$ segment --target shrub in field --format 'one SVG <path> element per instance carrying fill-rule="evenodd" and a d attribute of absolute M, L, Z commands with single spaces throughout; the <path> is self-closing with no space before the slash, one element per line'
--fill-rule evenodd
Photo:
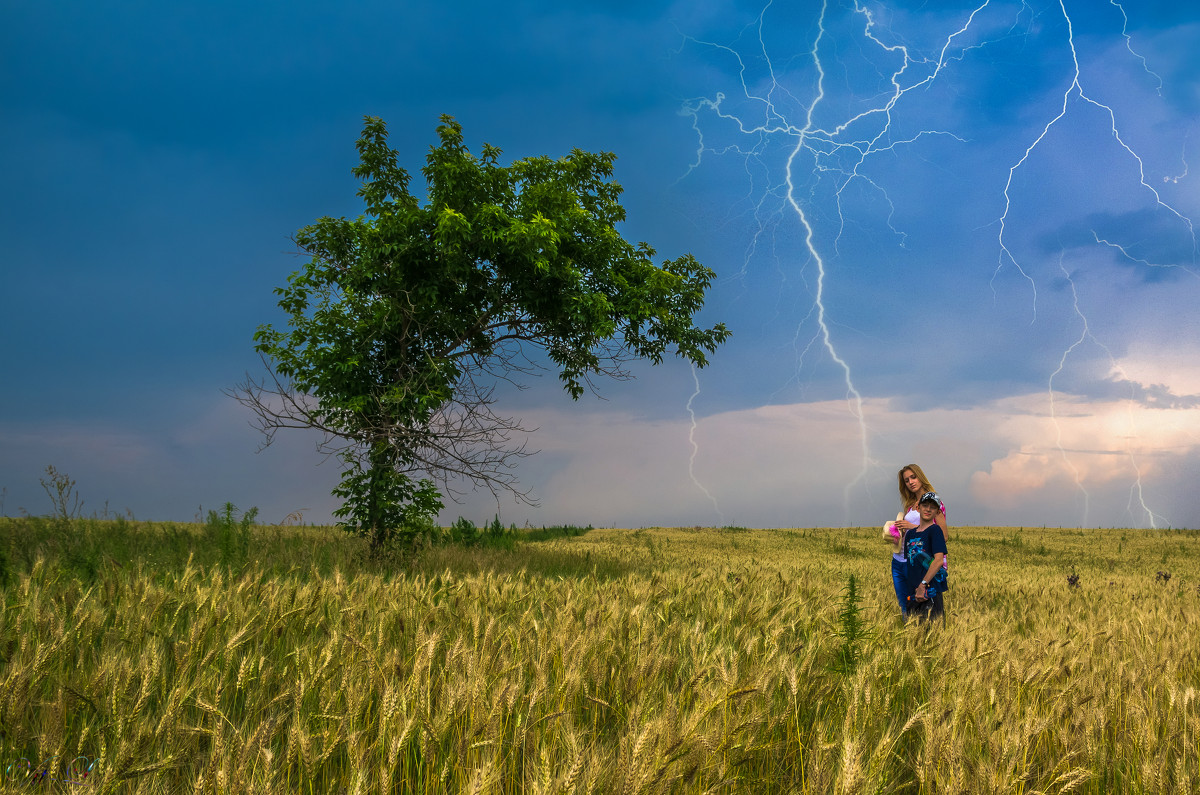
<path fill-rule="evenodd" d="M 73 572 L 82 582 L 90 583 L 95 580 L 101 568 L 103 547 L 97 535 L 94 523 L 88 520 L 75 519 L 55 526 L 60 531 L 63 563 L 66 569 Z"/>
<path fill-rule="evenodd" d="M 237 508 L 232 502 L 227 502 L 220 513 L 210 509 L 204 529 L 205 538 L 220 552 L 221 563 L 226 566 L 243 565 L 249 557 L 251 528 L 258 512 L 256 507 L 252 507 L 242 515 L 240 519 L 236 518 Z"/>
<path fill-rule="evenodd" d="M 78 577 L 81 581 L 90 583 L 96 578 L 101 565 L 102 549 L 94 531 L 94 523 L 81 518 L 83 502 L 76 487 L 76 481 L 52 465 L 47 465 L 44 476 L 38 480 L 51 501 L 52 509 L 50 517 L 40 520 L 31 516 L 29 520 L 47 530 L 46 541 L 58 551 L 64 568 Z M 36 545 L 31 538 L 24 551 L 30 565 L 36 552 Z"/>
<path fill-rule="evenodd" d="M 53 507 L 53 517 L 59 520 L 68 521 L 79 517 L 83 503 L 76 489 L 74 480 L 64 473 L 58 471 L 53 465 L 48 465 L 45 471 L 47 476 L 40 479 L 40 483 L 52 501 Z"/>
<path fill-rule="evenodd" d="M 500 522 L 499 515 L 495 515 L 492 522 L 488 525 L 483 536 L 484 542 L 488 547 L 499 549 L 507 549 L 511 550 L 515 548 L 516 534 L 515 524 L 507 528 Z"/>
<path fill-rule="evenodd" d="M 544 526 L 539 529 L 531 529 L 523 534 L 523 540 L 537 542 L 553 539 L 579 536 L 594 530 L 592 526 L 583 527 L 572 525 L 556 525 L 549 527 Z"/>
<path fill-rule="evenodd" d="M 447 530 L 444 537 L 451 543 L 470 547 L 481 546 L 496 548 L 511 549 L 515 548 L 516 532 L 515 525 L 507 529 L 496 515 L 491 523 L 482 528 L 477 528 L 473 522 L 460 516 Z"/>
<path fill-rule="evenodd" d="M 477 543 L 479 536 L 478 529 L 472 521 L 460 516 L 455 523 L 450 526 L 448 533 L 449 539 L 452 543 L 456 543 L 470 545 Z"/>

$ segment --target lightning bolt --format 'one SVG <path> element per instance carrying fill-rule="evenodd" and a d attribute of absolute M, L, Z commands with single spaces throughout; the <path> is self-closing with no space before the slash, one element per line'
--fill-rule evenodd
<path fill-rule="evenodd" d="M 1189 166 L 1186 157 L 1186 144 L 1189 136 L 1185 134 L 1185 139 L 1184 146 L 1181 152 L 1180 158 L 1183 169 L 1181 173 L 1173 176 L 1169 175 L 1164 175 L 1162 179 L 1164 183 L 1177 184 L 1188 176 L 1189 170 Z"/>
<path fill-rule="evenodd" d="M 1059 255 L 1059 268 L 1070 285 L 1074 310 L 1083 324 L 1079 337 L 1063 352 L 1057 367 L 1049 377 L 1048 385 L 1050 416 L 1056 430 L 1056 443 L 1063 461 L 1072 471 L 1077 488 L 1082 492 L 1084 498 L 1082 525 L 1088 525 L 1088 509 L 1090 496 L 1082 481 L 1079 471 L 1073 462 L 1068 456 L 1062 440 L 1062 429 L 1059 424 L 1055 409 L 1055 400 L 1054 379 L 1065 369 L 1066 361 L 1070 354 L 1091 336 L 1088 320 L 1080 308 L 1078 294 L 1075 283 L 1063 263 L 1063 253 Z"/>
<path fill-rule="evenodd" d="M 767 45 L 766 18 L 774 2 L 768 2 L 731 45 L 684 35 L 684 41 L 733 60 L 738 89 L 684 102 L 680 114 L 690 118 L 698 146 L 685 178 L 713 156 L 742 157 L 754 191 L 761 191 L 753 212 L 757 226 L 740 271 L 734 277 L 744 281 L 765 229 L 768 203 L 774 200 L 789 216 L 800 239 L 800 254 L 787 270 L 816 273 L 809 290 L 813 308 L 798 322 L 792 343 L 796 353 L 795 373 L 787 382 L 797 381 L 812 351 L 820 350 L 841 376 L 849 415 L 857 425 L 861 466 L 843 493 L 848 511 L 851 491 L 864 481 L 874 465 L 864 399 L 834 331 L 846 326 L 833 315 L 828 301 L 834 262 L 850 220 L 843 201 L 851 184 L 880 199 L 886 210 L 886 226 L 899 248 L 907 246 L 907 234 L 893 224 L 896 206 L 885 187 L 874 179 L 867 165 L 883 156 L 896 158 L 921 139 L 937 136 L 966 144 L 965 139 L 950 130 L 897 121 L 908 102 L 944 80 L 949 68 L 993 42 L 985 26 L 1005 25 L 990 0 L 984 0 L 946 25 L 930 46 L 919 49 L 878 22 L 887 10 L 879 5 L 849 0 L 844 17 L 831 17 L 829 0 L 823 0 L 806 51 L 778 68 Z M 1036 271 L 1017 255 L 1014 213 L 1016 180 L 1063 121 L 1085 107 L 1102 115 L 1103 128 L 1137 170 L 1136 188 L 1187 228 L 1194 254 L 1198 250 L 1193 223 L 1150 184 L 1144 159 L 1126 140 L 1114 109 L 1085 89 L 1074 24 L 1065 0 L 1052 0 L 1043 7 L 1021 2 L 1004 36 L 1019 37 L 1022 23 L 1032 32 L 1058 16 L 1066 30 L 1061 52 L 1068 53 L 1067 84 L 1047 118 L 1036 124 L 997 186 L 996 259 L 989 283 L 994 294 L 1005 269 L 1012 268 L 1030 290 L 1030 324 L 1036 323 L 1039 301 Z M 874 95 L 854 95 L 840 106 L 827 93 L 830 64 L 838 64 L 849 84 L 851 68 L 839 59 L 843 49 L 861 55 L 879 81 Z M 1091 340 L 1108 352 L 1095 338 L 1073 280 L 1060 259 L 1059 267 L 1071 285 L 1075 316 L 1083 323 L 1080 336 L 1064 350 L 1047 383 L 1055 423 L 1055 382 L 1078 347 Z M 1109 2 L 1120 14 L 1124 48 L 1156 82 L 1156 93 L 1162 96 L 1163 79 L 1134 47 L 1125 8 L 1116 0 Z M 1137 458 L 1128 453 L 1136 478 L 1130 495 L 1155 527 L 1160 516 L 1146 505 Z M 706 135 L 710 118 L 732 130 L 735 142 L 715 146 Z M 1057 447 L 1083 494 L 1085 523 L 1091 498 L 1064 447 L 1060 428 Z M 1132 261 L 1148 267 L 1162 267 L 1132 256 L 1124 247 L 1094 234 L 1096 244 L 1112 246 Z M 1182 156 L 1183 174 L 1162 180 L 1177 184 L 1187 173 L 1187 161 Z M 693 463 L 698 452 L 692 429 Z M 838 39 L 852 24 L 853 34 Z"/>
<path fill-rule="evenodd" d="M 1128 514 L 1133 515 L 1135 511 L 1134 500 L 1136 499 L 1138 506 L 1145 515 L 1151 529 L 1158 529 L 1159 525 L 1158 520 L 1164 521 L 1168 526 L 1172 524 L 1169 520 L 1153 511 L 1147 504 L 1143 488 L 1142 473 L 1135 454 L 1131 450 L 1127 454 L 1136 477 L 1130 487 L 1130 494 L 1126 509 Z M 1133 408 L 1135 401 L 1132 396 L 1127 405 L 1131 434 L 1135 425 L 1133 413 Z M 1125 371 L 1114 363 L 1114 369 L 1128 381 Z"/>
<path fill-rule="evenodd" d="M 1125 40 L 1127 49 L 1134 57 L 1140 61 L 1145 72 L 1157 81 L 1156 93 L 1161 97 L 1163 85 L 1161 76 L 1152 70 L 1144 56 L 1133 49 L 1132 42 L 1132 38 L 1128 32 L 1128 16 L 1123 6 L 1116 0 L 1110 0 L 1110 4 L 1115 7 L 1120 11 L 1123 20 L 1122 31 L 1122 35 Z"/>
<path fill-rule="evenodd" d="M 694 469 L 696 458 L 699 452 L 699 446 L 695 439 L 695 435 L 697 428 L 697 421 L 693 406 L 693 401 L 701 393 L 701 388 L 695 365 L 691 368 L 694 381 L 695 389 L 687 401 L 686 408 L 690 417 L 689 442 L 692 448 L 692 453 L 689 459 L 688 468 L 689 477 L 699 490 L 703 492 L 711 503 L 721 526 L 726 525 L 725 519 L 714 496 L 696 477 Z"/>
<path fill-rule="evenodd" d="M 1123 380 L 1130 384 L 1130 396 L 1126 403 L 1129 432 L 1130 437 L 1136 437 L 1136 424 L 1133 411 L 1136 401 L 1132 380 L 1109 348 L 1092 334 L 1087 319 L 1079 305 L 1078 294 L 1073 280 L 1063 267 L 1062 269 L 1071 287 L 1075 313 L 1083 320 L 1084 334 L 1106 353 L 1111 371 L 1116 373 Z M 1151 529 L 1158 529 L 1160 519 L 1170 526 L 1171 522 L 1151 509 L 1146 501 L 1143 488 L 1141 468 L 1133 451 L 1125 452 L 1136 477 L 1131 485 L 1129 499 L 1126 510 L 1130 515 L 1134 515 L 1134 502 L 1135 498 Z M 1087 516 L 1085 503 L 1084 524 Z M 1118 247 L 1124 254 L 1124 249 Z"/>
<path fill-rule="evenodd" d="M 1183 265 L 1175 264 L 1153 263 L 1143 258 L 1135 257 L 1123 246 L 1117 243 L 1101 237 L 1095 230 L 1092 230 L 1093 238 L 1098 245 L 1102 245 L 1119 251 L 1123 257 L 1131 262 L 1141 265 L 1147 268 L 1177 269 L 1182 270 L 1200 279 L 1200 274 L 1188 267 Z"/>
<path fill-rule="evenodd" d="M 829 269 L 797 180 L 798 173 L 832 177 L 838 223 L 836 232 L 826 243 L 835 253 L 847 225 L 841 197 L 852 182 L 862 181 L 879 193 L 889 208 L 887 225 L 903 247 L 906 235 L 891 224 L 895 208 L 889 195 L 861 169 L 869 159 L 927 136 L 939 135 L 962 139 L 945 130 L 921 130 L 904 137 L 892 137 L 892 112 L 905 95 L 929 85 L 941 74 L 956 39 L 965 34 L 988 1 L 973 10 L 964 24 L 947 36 L 935 62 L 912 57 L 907 46 L 884 43 L 874 32 L 876 24 L 873 12 L 856 0 L 853 12 L 861 17 L 863 35 L 881 51 L 899 62 L 889 77 L 891 90 L 882 104 L 847 116 L 830 128 L 817 125 L 816 115 L 825 98 L 826 70 L 821 54 L 829 8 L 827 1 L 822 4 L 809 54 L 817 82 L 808 103 L 800 102 L 802 121 L 791 122 L 780 101 L 797 99 L 778 79 L 763 34 L 766 14 L 773 4 L 768 1 L 754 22 L 758 57 L 765 63 L 769 77 L 764 92 L 753 91 L 748 80 L 749 67 L 741 52 L 727 45 L 685 37 L 695 43 L 729 55 L 737 64 L 742 96 L 761 109 L 762 121 L 749 121 L 724 108 L 728 96 L 722 93 L 686 103 L 680 113 L 691 118 L 698 142 L 695 159 L 684 176 L 700 166 L 706 153 L 716 156 L 737 153 L 750 160 L 762 159 L 773 136 L 785 136 L 793 139 L 784 163 L 783 195 L 802 232 L 807 261 L 816 267 L 816 280 L 812 297 L 816 330 L 797 357 L 797 379 L 807 353 L 818 343 L 841 373 L 849 413 L 857 423 L 861 463 L 858 473 L 843 488 L 843 508 L 848 515 L 852 491 L 867 478 L 873 464 L 863 398 L 854 381 L 852 368 L 835 343 L 826 297 Z M 753 144 L 708 149 L 700 116 L 704 111 L 732 124 Z M 805 318 L 797 327 L 793 345 L 798 346 Z M 750 253 L 754 250 L 763 227 L 760 222 Z M 750 255 L 737 276 L 744 279 Z M 763 201 L 774 192 L 775 185 L 764 191 Z"/>
<path fill-rule="evenodd" d="M 807 109 L 804 126 L 793 133 L 796 140 L 786 163 L 787 202 L 791 206 L 804 230 L 804 243 L 812 262 L 816 263 L 817 275 L 814 305 L 817 311 L 816 321 L 822 343 L 830 357 L 841 369 L 844 377 L 849 408 L 859 425 L 862 454 L 862 467 L 855 479 L 844 487 L 844 509 L 848 514 L 851 489 L 866 477 L 870 461 L 869 440 L 861 394 L 854 384 L 850 367 L 834 345 L 828 322 L 825 301 L 826 264 L 815 243 L 815 232 L 807 213 L 798 198 L 794 178 L 797 159 L 805 152 L 807 139 L 814 134 L 814 113 L 824 94 L 825 73 L 819 55 L 819 44 L 825 32 L 824 21 L 827 5 L 823 2 L 818 34 L 811 51 L 814 66 L 819 76 L 817 86 L 816 96 Z"/>
<path fill-rule="evenodd" d="M 1137 163 L 1140 185 L 1152 194 L 1157 205 L 1170 212 L 1186 224 L 1193 241 L 1194 249 L 1196 239 L 1193 224 L 1174 207 L 1164 201 L 1158 191 L 1146 181 L 1145 166 L 1142 158 L 1124 140 L 1117 125 L 1116 114 L 1110 106 L 1094 99 L 1085 92 L 1081 82 L 1081 71 L 1074 36 L 1074 24 L 1065 6 L 1065 0 L 1059 0 L 1058 5 L 1067 26 L 1068 43 L 1073 65 L 1073 73 L 1071 83 L 1063 93 L 1061 107 L 1058 113 L 1048 121 L 1018 161 L 1010 167 L 1008 179 L 1004 189 L 1005 207 L 999 221 L 1000 230 L 998 240 L 1001 254 L 993 280 L 1003 266 L 1005 259 L 1012 263 L 1033 288 L 1033 313 L 1036 321 L 1036 284 L 1030 275 L 1024 270 L 1010 250 L 1005 239 L 1011 202 L 1010 191 L 1014 175 L 1026 163 L 1030 156 L 1045 139 L 1053 127 L 1067 116 L 1073 94 L 1080 100 L 1106 112 L 1110 123 L 1109 131 L 1120 146 Z M 1145 59 L 1136 53 L 1128 43 L 1128 35 L 1123 29 L 1130 52 L 1139 58 L 1145 67 Z M 1124 9 L 1114 0 L 1109 1 L 1120 10 L 1127 25 Z M 1146 65 L 1147 72 L 1153 74 Z"/>
<path fill-rule="evenodd" d="M 1068 455 L 1062 439 L 1062 430 L 1055 411 L 1055 391 L 1053 385 L 1054 379 L 1065 369 L 1067 359 L 1080 345 L 1089 340 L 1106 353 L 1112 370 L 1131 383 L 1131 397 L 1126 403 L 1130 436 L 1135 435 L 1136 426 L 1133 410 L 1136 401 L 1132 391 L 1132 383 L 1110 349 L 1093 335 L 1088 319 L 1080 305 L 1079 297 L 1075 282 L 1063 263 L 1063 257 L 1060 253 L 1059 269 L 1071 288 L 1073 308 L 1082 325 L 1079 336 L 1063 353 L 1057 367 L 1050 376 L 1048 384 L 1050 415 L 1056 430 L 1058 450 L 1064 462 L 1072 471 L 1077 488 L 1082 492 L 1084 500 L 1081 526 L 1088 526 L 1088 517 L 1090 496 L 1075 465 Z M 1130 450 L 1125 452 L 1136 478 L 1130 488 L 1130 494 L 1126 509 L 1132 517 L 1135 512 L 1135 501 L 1152 529 L 1158 529 L 1160 519 L 1170 525 L 1169 521 L 1158 514 L 1147 505 L 1143 489 L 1141 468 L 1134 453 Z"/>
<path fill-rule="evenodd" d="M 1063 94 L 1061 107 L 1057 115 L 1047 123 L 1022 156 L 1009 170 L 1009 177 L 1004 190 L 1005 210 L 1000 220 L 999 244 L 1002 251 L 1034 287 L 1034 316 L 1036 320 L 1036 283 L 1019 265 L 1005 243 L 1004 236 L 1011 200 L 1009 194 L 1013 176 L 1045 138 L 1052 128 L 1067 115 L 1072 95 L 1077 96 L 1079 100 L 1101 110 L 1108 116 L 1110 134 L 1137 165 L 1140 185 L 1152 194 L 1156 205 L 1168 211 L 1185 223 L 1192 240 L 1194 253 L 1197 247 L 1193 222 L 1163 200 L 1159 192 L 1147 182 L 1144 161 L 1123 139 L 1112 107 L 1094 99 L 1086 93 L 1081 82 L 1081 70 L 1074 38 L 1074 24 L 1063 0 L 1057 2 L 1067 27 L 1068 41 L 1073 67 L 1072 81 Z M 1087 524 L 1089 494 L 1082 483 L 1077 469 L 1067 456 L 1062 444 L 1061 431 L 1054 413 L 1053 379 L 1064 369 L 1067 357 L 1086 339 L 1090 339 L 1105 351 L 1114 370 L 1126 377 L 1110 350 L 1092 335 L 1087 318 L 1080 307 L 1078 294 L 1074 281 L 1064 267 L 1060 256 L 1059 267 L 1071 287 L 1074 312 L 1083 322 L 1081 336 L 1064 351 L 1057 368 L 1050 376 L 1048 387 L 1050 396 L 1051 415 L 1058 433 L 1058 446 L 1064 460 L 1072 470 L 1077 485 L 1084 495 L 1083 526 Z M 1133 451 L 1129 450 L 1127 454 L 1135 474 L 1127 509 L 1132 514 L 1135 497 L 1152 528 L 1157 528 L 1157 515 L 1145 502 L 1141 470 Z M 1151 70 L 1145 59 L 1134 50 L 1127 30 L 1128 18 L 1123 7 L 1114 0 L 1109 2 L 1120 10 L 1124 22 L 1122 32 L 1128 51 L 1140 60 L 1146 72 L 1158 79 L 1158 92 L 1161 97 L 1162 79 Z M 1179 267 L 1195 276 L 1191 269 L 1181 266 L 1162 266 L 1134 257 L 1122 246 L 1102 238 L 1093 229 L 1092 234 L 1097 244 L 1115 248 L 1128 259 L 1148 267 Z M 1134 400 L 1132 394 L 1128 406 L 1130 428 L 1134 427 L 1133 408 Z"/>

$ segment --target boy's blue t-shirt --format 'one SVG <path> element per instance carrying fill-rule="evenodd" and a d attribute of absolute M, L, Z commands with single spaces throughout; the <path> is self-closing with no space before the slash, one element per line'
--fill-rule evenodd
<path fill-rule="evenodd" d="M 906 532 L 903 541 L 903 548 L 907 559 L 906 570 L 906 585 L 909 593 L 914 595 L 932 563 L 935 554 L 939 552 L 945 555 L 947 550 L 943 531 L 939 525 L 933 524 L 923 531 L 911 529 Z M 948 589 L 946 568 L 940 568 L 927 587 L 927 595 L 930 599 Z"/>

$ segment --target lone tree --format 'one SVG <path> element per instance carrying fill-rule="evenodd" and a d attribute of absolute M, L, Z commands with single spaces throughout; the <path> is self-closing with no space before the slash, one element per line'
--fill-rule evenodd
<path fill-rule="evenodd" d="M 398 165 L 383 120 L 368 116 L 357 144 L 364 214 L 355 220 L 325 217 L 297 232 L 296 243 L 312 259 L 275 292 L 288 318 L 286 330 L 260 325 L 254 338 L 269 375 L 241 383 L 227 392 L 251 410 L 268 446 L 280 428 L 311 428 L 324 433 L 319 449 L 338 456 L 346 468 L 334 493 L 344 504 L 334 513 L 349 531 L 368 537 L 373 551 L 444 507 L 435 480 L 453 496 L 455 482 L 508 491 L 529 502 L 515 480 L 515 463 L 527 454 L 519 421 L 495 412 L 494 385 L 545 369 L 556 369 L 566 391 L 576 400 L 594 375 L 629 378 L 625 364 L 640 357 L 659 363 L 669 348 L 701 368 L 729 332 L 722 323 L 705 330 L 693 324 L 714 274 L 689 255 L 655 265 L 651 246 L 627 242 L 615 227 L 626 218 L 612 174 L 614 154 L 574 151 L 565 158 L 532 157 L 499 166 L 500 149 L 485 144 L 478 158 L 464 146 L 461 125 L 444 115 L 423 169 L 428 195 L 424 205 L 409 193 L 410 175 Z"/>

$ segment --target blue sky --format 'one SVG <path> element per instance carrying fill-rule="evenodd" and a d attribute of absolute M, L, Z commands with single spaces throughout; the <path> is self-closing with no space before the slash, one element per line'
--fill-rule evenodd
<path fill-rule="evenodd" d="M 573 403 L 550 377 L 504 396 L 504 405 L 536 429 L 520 477 L 541 505 L 471 494 L 441 517 L 539 524 L 812 526 L 880 524 L 896 511 L 895 470 L 911 460 L 924 465 L 958 524 L 1197 527 L 1200 509 L 1200 253 L 1194 224 L 1200 217 L 1200 10 L 1176 3 L 828 3 L 621 3 L 407 4 L 369 0 L 347 3 L 74 3 L 16 0 L 0 7 L 0 142 L 4 387 L 0 392 L 0 509 L 7 515 L 51 510 L 38 479 L 50 464 L 75 478 L 87 511 L 183 521 L 229 500 L 273 523 L 302 508 L 308 521 L 329 521 L 338 472 L 300 432 L 261 452 L 245 411 L 220 392 L 259 367 L 250 339 L 259 323 L 281 322 L 272 291 L 302 264 L 289 237 L 321 215 L 357 215 L 354 145 L 364 114 L 383 116 L 406 166 L 417 172 L 441 113 L 455 115 L 475 151 L 487 140 L 512 158 L 585 149 L 614 151 L 629 219 L 623 232 L 672 258 L 688 251 L 719 274 L 701 322 L 724 321 L 735 334 L 702 372 L 673 360 Z"/>

